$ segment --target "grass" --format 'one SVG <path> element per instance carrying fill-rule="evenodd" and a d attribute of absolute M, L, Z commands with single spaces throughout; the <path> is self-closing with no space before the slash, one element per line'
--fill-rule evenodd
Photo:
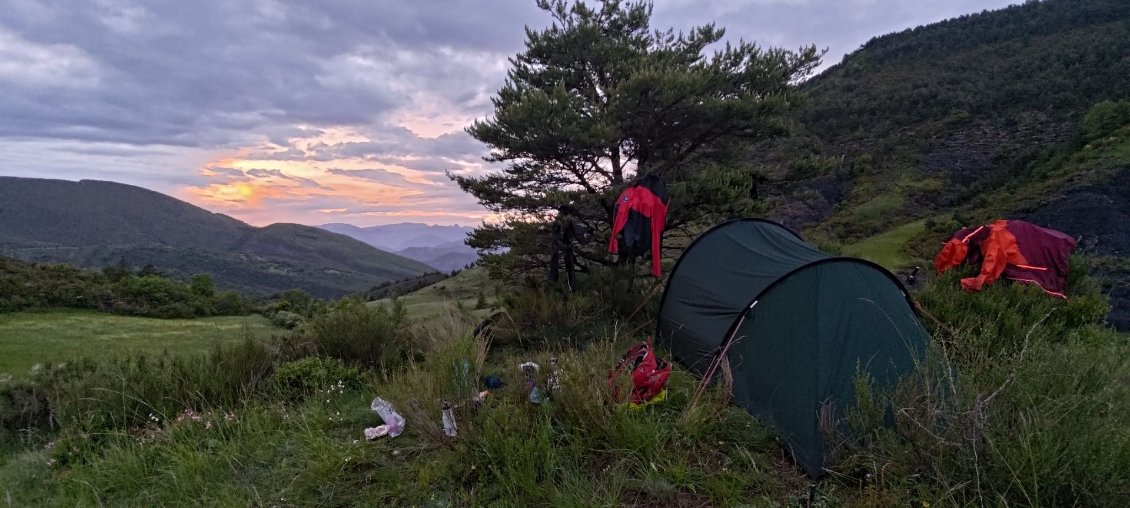
<path fill-rule="evenodd" d="M 369 372 L 365 389 L 331 388 L 301 400 L 283 399 L 266 390 L 235 405 L 196 411 L 200 420 L 177 419 L 168 414 L 143 428 L 95 433 L 63 433 L 48 446 L 26 447 L 0 458 L 0 506 L 83 505 L 150 506 L 182 505 L 233 506 L 369 506 L 389 504 L 415 506 L 498 506 L 723 505 L 789 502 L 797 506 L 807 493 L 807 483 L 795 469 L 780 466 L 788 461 L 773 435 L 742 410 L 729 406 L 714 389 L 694 409 L 687 406 L 697 381 L 683 370 L 673 372 L 668 401 L 635 411 L 611 400 L 605 376 L 630 340 L 612 337 L 584 349 L 559 353 L 563 389 L 538 406 L 528 402 L 516 364 L 529 359 L 548 367 L 547 352 L 493 353 L 480 372 L 502 376 L 507 381 L 476 409 L 466 397 L 478 388 L 452 367 L 468 360 L 477 372 L 476 343 L 469 335 L 472 322 L 449 312 L 444 325 L 450 330 L 424 360 L 394 371 Z M 408 421 L 404 434 L 366 442 L 361 431 L 382 422 L 368 407 L 374 395 L 389 400 Z M 456 402 L 457 436 L 452 440 L 439 432 L 441 400 Z M 543 368 L 538 380 L 543 389 L 548 371 Z"/>
<path fill-rule="evenodd" d="M 459 304 L 468 309 L 472 309 L 472 314 L 476 317 L 485 317 L 490 314 L 490 309 L 475 309 L 481 293 L 489 304 L 494 291 L 492 282 L 485 269 L 476 267 L 462 271 L 454 276 L 423 288 L 400 298 L 410 319 L 417 320 L 430 320 L 444 315 L 452 304 Z M 370 305 L 389 304 L 389 298 L 370 302 Z"/>
<path fill-rule="evenodd" d="M 628 345 L 639 338 L 612 331 L 582 345 L 534 342 L 535 349 L 487 348 L 469 335 L 475 318 L 451 308 L 435 319 L 426 353 L 395 366 L 345 376 L 342 369 L 282 363 L 292 384 L 314 390 L 301 397 L 284 396 L 256 366 L 232 378 L 224 390 L 206 390 L 211 380 L 238 367 L 238 361 L 197 377 L 187 374 L 234 356 L 235 347 L 183 367 L 184 382 L 128 360 L 100 375 L 59 381 L 67 416 L 63 430 L 0 452 L 0 506 L 190 506 L 659 506 L 771 506 L 1126 505 L 1130 464 L 1130 434 L 1125 430 L 1130 370 L 1126 344 L 1094 323 L 1104 312 L 1104 302 L 1093 286 L 1075 280 L 1070 301 L 1051 299 L 1035 288 L 1000 283 L 972 296 L 956 288 L 957 274 L 947 274 L 918 295 L 937 322 L 935 352 L 949 360 L 943 373 L 945 398 L 938 399 L 928 371 L 895 393 L 895 429 L 871 427 L 889 418 L 882 405 L 871 404 L 852 423 L 856 438 L 842 444 L 828 476 L 810 487 L 770 430 L 728 402 L 721 386 L 714 386 L 697 406 L 688 403 L 698 381 L 677 367 L 670 380 L 668 400 L 636 411 L 612 400 L 605 375 Z M 558 356 L 562 389 L 539 405 L 530 404 L 516 365 L 529 359 L 543 365 L 538 386 L 545 387 L 550 354 Z M 362 430 L 382 423 L 367 406 L 376 395 L 390 401 L 408 423 L 399 437 L 365 441 Z M 476 406 L 469 400 L 480 374 L 500 375 L 507 383 Z M 440 431 L 443 400 L 454 402 L 459 435 L 450 439 Z M 98 419 L 137 399 L 132 421 Z M 200 397 L 174 401 L 182 386 L 194 387 Z M 162 405 L 158 421 L 146 419 L 150 400 Z M 252 341 L 246 358 L 261 361 Z M 176 416 L 191 403 L 192 418 Z"/>
<path fill-rule="evenodd" d="M 843 246 L 843 254 L 848 256 L 859 257 L 879 264 L 890 270 L 906 267 L 912 260 L 904 248 L 911 239 L 925 231 L 925 219 L 897 226 L 886 232 L 872 236 L 852 244 Z"/>
<path fill-rule="evenodd" d="M 189 319 L 162 319 L 130 317 L 79 310 L 55 310 L 42 312 L 23 312 L 0 314 L 0 377 L 7 373 L 17 377 L 24 376 L 35 364 L 68 361 L 80 355 L 95 359 L 108 359 L 132 352 L 159 353 L 166 350 L 175 353 L 203 353 L 216 344 L 237 342 L 243 338 L 245 329 L 254 336 L 261 337 L 285 331 L 270 324 L 268 320 L 260 316 L 235 316 Z"/>

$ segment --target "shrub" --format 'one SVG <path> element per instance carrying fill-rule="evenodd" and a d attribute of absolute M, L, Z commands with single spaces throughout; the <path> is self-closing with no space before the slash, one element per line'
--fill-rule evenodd
<path fill-rule="evenodd" d="M 288 329 L 294 329 L 300 325 L 305 320 L 301 315 L 287 311 L 277 311 L 269 314 L 269 319 L 271 323 L 277 326 Z"/>
<path fill-rule="evenodd" d="M 298 401 L 319 390 L 323 391 L 335 387 L 345 390 L 356 390 L 362 387 L 361 373 L 358 369 L 346 366 L 341 360 L 318 357 L 309 357 L 278 365 L 271 377 L 272 381 L 280 390 L 282 397 L 291 401 Z"/>
<path fill-rule="evenodd" d="M 245 315 L 251 313 L 250 305 L 237 293 L 233 291 L 224 291 L 215 295 L 215 315 Z"/>
<path fill-rule="evenodd" d="M 380 305 L 368 306 L 360 300 L 351 298 L 340 301 L 327 311 L 317 315 L 309 322 L 306 328 L 324 355 L 343 360 L 348 363 L 371 367 L 385 367 L 400 364 L 417 350 L 406 327 L 406 313 L 402 302 L 394 300 L 391 306 Z"/>
<path fill-rule="evenodd" d="M 142 276 L 134 276 L 121 266 L 110 267 L 100 272 L 82 270 L 62 265 L 41 265 L 17 261 L 0 257 L 0 311 L 14 311 L 26 309 L 70 308 L 90 309 L 119 314 L 164 318 L 186 318 L 216 315 L 248 314 L 250 305 L 234 292 L 216 294 L 210 276 L 204 274 L 193 277 L 191 284 L 169 278 L 151 270 Z"/>
<path fill-rule="evenodd" d="M 1130 123 L 1130 100 L 1111 101 L 1107 100 L 1094 105 L 1086 114 L 1080 123 L 1083 137 L 1087 141 L 1092 141 L 1109 134 L 1121 127 Z"/>

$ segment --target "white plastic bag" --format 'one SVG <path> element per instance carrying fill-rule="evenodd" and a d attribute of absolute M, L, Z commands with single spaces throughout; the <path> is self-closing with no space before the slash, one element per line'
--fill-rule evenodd
<path fill-rule="evenodd" d="M 387 436 L 391 437 L 395 437 L 401 434 L 405 425 L 405 420 L 400 414 L 395 411 L 390 403 L 378 397 L 373 399 L 371 405 L 371 409 L 379 415 L 388 428 Z"/>

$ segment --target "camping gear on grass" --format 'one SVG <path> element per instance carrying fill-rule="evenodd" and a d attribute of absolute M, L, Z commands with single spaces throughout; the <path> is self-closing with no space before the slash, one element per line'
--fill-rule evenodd
<path fill-rule="evenodd" d="M 1023 283 L 1036 284 L 1048 294 L 1060 298 L 1065 298 L 1070 256 L 1076 245 L 1075 239 L 1061 232 L 1022 221 L 1001 219 L 975 228 L 966 228 L 955 232 L 936 257 L 934 262 L 936 271 L 941 273 L 967 261 L 972 264 L 981 264 L 978 276 L 961 279 L 961 287 L 967 291 L 975 292 L 1003 277 Z"/>
<path fill-rule="evenodd" d="M 621 262 L 631 261 L 640 256 L 650 253 L 652 263 L 651 272 L 654 277 L 660 277 L 661 240 L 666 221 L 669 199 L 665 182 L 657 175 L 646 175 L 621 192 L 615 203 L 613 227 L 608 249 L 610 253 L 619 254 Z"/>
<path fill-rule="evenodd" d="M 666 399 L 666 384 L 670 375 L 671 367 L 670 363 L 656 356 L 650 336 L 647 340 L 631 347 L 617 363 L 615 367 L 608 375 L 608 382 L 611 387 L 614 400 L 621 401 L 623 397 L 618 382 L 625 372 L 629 372 L 632 386 L 629 398 L 629 402 L 633 408 L 661 401 Z"/>
<path fill-rule="evenodd" d="M 525 373 L 525 387 L 528 393 L 528 398 L 531 403 L 538 404 L 542 403 L 538 388 L 536 383 L 535 376 L 540 370 L 540 366 L 533 362 L 525 362 L 519 365 L 519 369 Z"/>
<path fill-rule="evenodd" d="M 738 219 L 721 224 L 700 235 L 684 252 L 671 272 L 660 306 L 657 327 L 658 344 L 667 346 L 676 359 L 696 373 L 710 375 L 723 359 L 731 365 L 734 402 L 777 431 L 796 460 L 811 477 L 820 476 L 824 462 L 824 437 L 820 425 L 839 423 L 846 408 L 854 406 L 856 399 L 853 382 L 858 374 L 870 375 L 875 389 L 891 388 L 903 374 L 913 371 L 930 338 L 914 313 L 913 306 L 899 280 L 879 265 L 860 259 L 832 256 L 814 248 L 782 225 L 759 219 Z"/>
<path fill-rule="evenodd" d="M 371 403 L 371 409 L 378 414 L 387 426 L 387 434 L 391 437 L 395 437 L 401 434 L 405 425 L 405 420 L 400 414 L 395 411 L 390 403 L 381 398 L 377 397 Z M 370 433 L 366 429 L 366 437 Z"/>
<path fill-rule="evenodd" d="M 500 388 L 506 384 L 500 377 L 493 375 L 487 375 L 482 378 L 483 386 L 490 390 L 496 390 Z"/>

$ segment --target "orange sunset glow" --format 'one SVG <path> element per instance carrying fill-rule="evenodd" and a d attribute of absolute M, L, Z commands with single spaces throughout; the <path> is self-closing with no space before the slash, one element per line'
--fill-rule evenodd
<path fill-rule="evenodd" d="M 361 223 L 382 219 L 425 219 L 443 223 L 474 224 L 495 219 L 493 215 L 472 204 L 459 207 L 450 206 L 453 199 L 465 198 L 441 171 L 424 171 L 410 167 L 426 159 L 420 155 L 403 155 L 378 158 L 372 155 L 329 157 L 325 155 L 343 147 L 372 142 L 370 138 L 349 128 L 310 129 L 308 136 L 289 138 L 286 146 L 268 142 L 255 149 L 245 148 L 208 161 L 198 172 L 204 183 L 184 187 L 178 194 L 183 198 L 208 209 L 224 213 L 256 225 L 289 220 L 311 222 L 322 216 L 330 220 L 344 220 Z M 440 166 L 461 173 L 485 170 L 479 163 L 440 157 Z"/>

